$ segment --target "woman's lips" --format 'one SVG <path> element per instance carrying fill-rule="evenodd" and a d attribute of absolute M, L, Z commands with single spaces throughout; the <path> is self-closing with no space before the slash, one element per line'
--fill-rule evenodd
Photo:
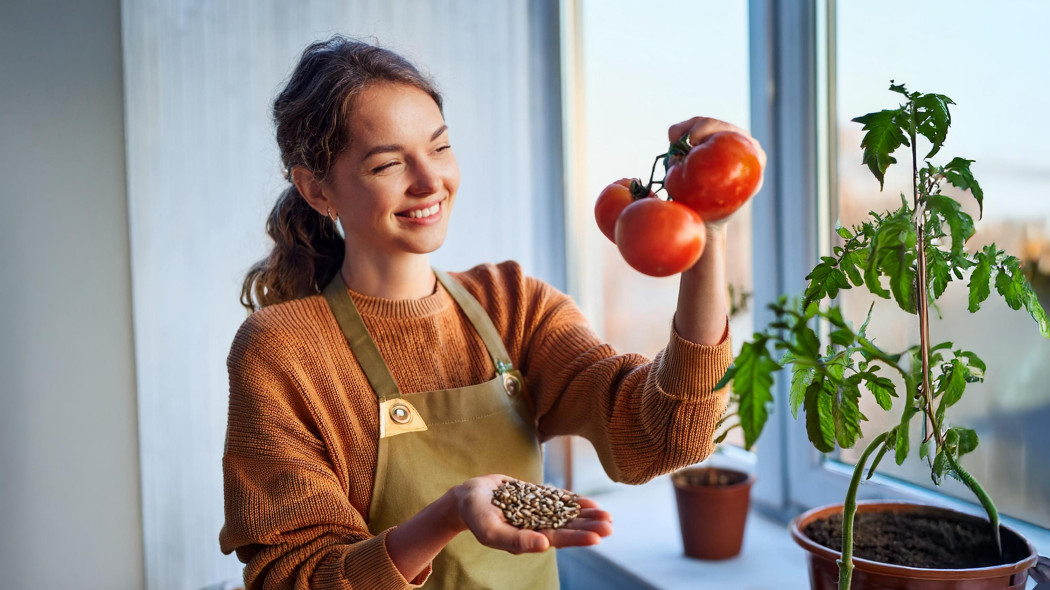
<path fill-rule="evenodd" d="M 418 207 L 401 213 L 397 213 L 396 216 L 407 222 L 422 225 L 428 225 L 439 220 L 443 209 L 442 204 L 446 201 L 444 199 L 426 207 Z"/>

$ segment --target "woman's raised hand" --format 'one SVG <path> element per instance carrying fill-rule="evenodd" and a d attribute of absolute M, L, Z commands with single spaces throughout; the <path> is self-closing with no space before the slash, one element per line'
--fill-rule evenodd
<path fill-rule="evenodd" d="M 484 545 L 516 554 L 546 551 L 550 547 L 588 546 L 598 544 L 601 538 L 612 534 L 612 517 L 592 500 L 580 496 L 579 501 L 581 508 L 580 516 L 558 529 L 542 529 L 537 531 L 517 528 L 506 521 L 500 508 L 492 503 L 493 491 L 505 481 L 515 479 L 498 473 L 471 479 L 453 489 L 459 517 L 470 532 Z"/>

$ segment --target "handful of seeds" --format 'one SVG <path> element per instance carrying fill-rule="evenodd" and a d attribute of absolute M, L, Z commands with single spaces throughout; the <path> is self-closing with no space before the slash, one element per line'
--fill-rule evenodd
<path fill-rule="evenodd" d="M 508 480 L 494 490 L 492 503 L 502 509 L 504 516 L 509 523 L 519 528 L 534 530 L 550 528 L 560 528 L 579 516 L 581 508 L 576 494 L 550 485 L 540 485 L 518 480 Z"/>

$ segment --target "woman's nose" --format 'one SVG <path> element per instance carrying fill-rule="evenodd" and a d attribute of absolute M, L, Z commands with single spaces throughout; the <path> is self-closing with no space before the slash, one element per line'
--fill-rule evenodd
<path fill-rule="evenodd" d="M 414 194 L 425 195 L 431 195 L 441 189 L 442 184 L 442 180 L 440 172 L 438 168 L 429 163 L 423 162 L 419 162 L 414 166 L 412 183 L 409 190 Z"/>

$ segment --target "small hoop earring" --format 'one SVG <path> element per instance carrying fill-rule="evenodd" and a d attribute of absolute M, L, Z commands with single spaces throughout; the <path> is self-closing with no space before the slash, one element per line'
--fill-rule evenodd
<path fill-rule="evenodd" d="M 327 215 L 332 221 L 337 223 L 338 221 L 338 213 L 333 214 L 331 208 L 327 206 L 326 211 L 327 209 Z"/>

